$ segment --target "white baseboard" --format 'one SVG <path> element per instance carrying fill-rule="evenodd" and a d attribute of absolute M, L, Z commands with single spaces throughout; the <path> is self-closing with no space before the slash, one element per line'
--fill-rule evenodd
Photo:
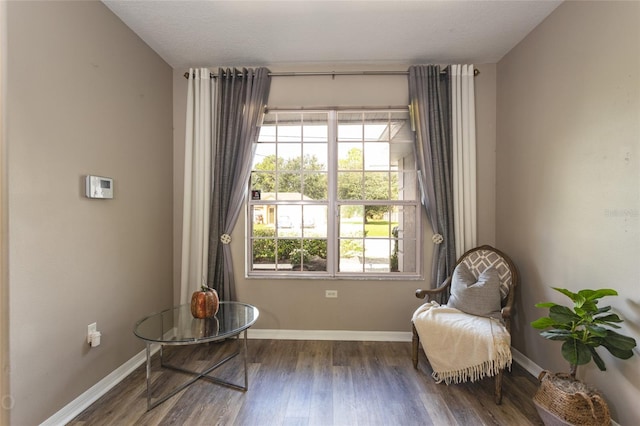
<path fill-rule="evenodd" d="M 105 394 L 123 380 L 137 368 L 146 362 L 146 349 L 144 349 L 79 396 L 41 424 L 41 426 L 56 426 L 65 425 Z M 158 345 L 152 345 L 152 353 L 158 352 L 160 346 Z"/>
<path fill-rule="evenodd" d="M 247 336 L 250 339 L 294 340 L 321 340 L 344 341 L 379 341 L 402 342 L 410 342 L 412 337 L 412 332 L 365 331 L 331 330 L 289 330 L 267 329 L 249 329 Z"/>
<path fill-rule="evenodd" d="M 533 376 L 537 378 L 543 369 L 531 360 L 514 348 L 511 348 L 512 352 L 513 360 L 517 363 Z"/>

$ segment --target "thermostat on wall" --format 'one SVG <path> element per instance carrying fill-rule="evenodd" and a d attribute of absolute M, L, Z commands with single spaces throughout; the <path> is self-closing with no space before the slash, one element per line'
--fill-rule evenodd
<path fill-rule="evenodd" d="M 112 178 L 88 175 L 86 177 L 86 197 L 90 198 L 107 199 L 113 199 L 113 180 Z"/>

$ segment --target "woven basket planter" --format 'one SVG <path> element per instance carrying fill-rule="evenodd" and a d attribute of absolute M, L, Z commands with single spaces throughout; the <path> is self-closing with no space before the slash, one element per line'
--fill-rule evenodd
<path fill-rule="evenodd" d="M 539 376 L 540 386 L 533 399 L 541 418 L 547 426 L 568 425 L 593 426 L 608 426 L 612 423 L 608 406 L 599 392 L 580 381 L 572 378 L 568 374 L 560 373 L 553 374 L 543 370 Z"/>

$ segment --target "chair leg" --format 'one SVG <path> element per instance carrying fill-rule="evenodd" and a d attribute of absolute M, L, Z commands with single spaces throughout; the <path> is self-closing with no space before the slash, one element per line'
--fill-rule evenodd
<path fill-rule="evenodd" d="M 495 403 L 500 406 L 502 399 L 502 381 L 504 369 L 501 369 L 495 377 Z"/>
<path fill-rule="evenodd" d="M 412 359 L 414 368 L 417 369 L 418 367 L 418 359 L 419 341 L 419 337 L 416 330 L 415 326 L 412 322 L 412 330 L 413 334 L 412 341 Z"/>

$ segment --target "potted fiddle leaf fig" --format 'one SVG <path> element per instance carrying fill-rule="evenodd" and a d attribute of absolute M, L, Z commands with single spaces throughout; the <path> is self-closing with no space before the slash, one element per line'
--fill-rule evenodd
<path fill-rule="evenodd" d="M 587 364 L 592 360 L 602 372 L 606 370 L 605 363 L 596 351 L 598 347 L 603 346 L 615 357 L 622 359 L 629 359 L 633 354 L 632 350 L 636 345 L 635 339 L 618 333 L 612 329 L 619 329 L 623 320 L 616 314 L 611 312 L 611 306 L 597 307 L 600 298 L 607 296 L 614 296 L 618 294 L 614 289 L 607 289 L 591 290 L 587 289 L 574 293 L 566 289 L 553 288 L 573 300 L 573 309 L 551 302 L 539 303 L 534 306 L 549 309 L 549 316 L 539 318 L 531 323 L 534 328 L 544 330 L 539 334 L 550 340 L 564 341 L 561 349 L 562 357 L 570 363 L 570 375 L 575 378 L 577 366 Z"/>
<path fill-rule="evenodd" d="M 595 349 L 603 346 L 615 358 L 626 359 L 631 357 L 636 346 L 635 339 L 615 331 L 623 321 L 619 316 L 611 311 L 611 306 L 598 307 L 598 302 L 604 297 L 618 295 L 614 289 L 582 290 L 575 293 L 563 288 L 552 288 L 566 296 L 573 302 L 573 308 L 551 302 L 539 303 L 534 306 L 549 309 L 549 315 L 531 322 L 532 327 L 541 330 L 540 334 L 550 340 L 562 341 L 561 353 L 564 359 L 568 361 L 570 366 L 569 374 L 558 373 L 553 375 L 543 370 L 540 376 L 541 386 L 533 399 L 545 424 L 593 424 L 610 424 L 610 417 L 608 407 L 600 394 L 594 389 L 575 379 L 577 367 L 593 361 L 601 371 L 607 370 L 604 361 Z"/>

